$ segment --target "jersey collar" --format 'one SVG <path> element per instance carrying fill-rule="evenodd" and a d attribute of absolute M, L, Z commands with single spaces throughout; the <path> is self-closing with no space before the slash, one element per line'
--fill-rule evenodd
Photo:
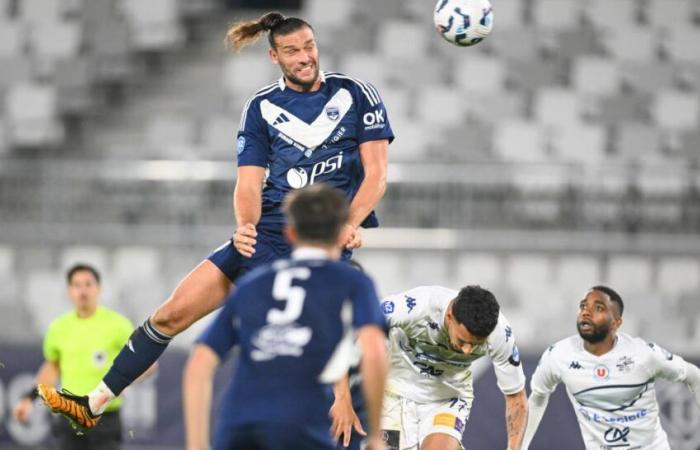
<path fill-rule="evenodd" d="M 329 259 L 329 256 L 327 252 L 321 249 L 312 247 L 302 247 L 295 249 L 292 253 L 292 259 L 297 260 L 308 260 Z"/>
<path fill-rule="evenodd" d="M 284 91 L 285 90 L 287 86 L 286 85 L 284 76 L 281 76 L 278 81 L 278 85 L 280 89 L 280 90 Z M 321 70 L 319 72 L 319 78 L 321 82 L 321 83 L 325 83 L 326 79 L 325 72 Z"/>

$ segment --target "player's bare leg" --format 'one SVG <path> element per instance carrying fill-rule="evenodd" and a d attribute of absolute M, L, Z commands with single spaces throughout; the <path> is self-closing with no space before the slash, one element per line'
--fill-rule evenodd
<path fill-rule="evenodd" d="M 460 443 L 452 436 L 442 433 L 432 433 L 427 436 L 423 441 L 421 445 L 420 450 L 458 450 L 462 448 Z"/>
<path fill-rule="evenodd" d="M 40 395 L 49 408 L 86 428 L 90 428 L 96 424 L 98 420 L 85 420 L 97 418 L 105 409 L 110 401 L 148 369 L 155 362 L 165 349 L 172 338 L 221 305 L 232 285 L 226 275 L 211 261 L 206 260 L 201 263 L 180 282 L 166 302 L 159 307 L 150 319 L 135 331 L 118 356 L 104 379 L 88 396 L 78 397 L 66 395 L 49 386 L 41 386 Z M 89 414 L 85 414 L 86 405 Z"/>

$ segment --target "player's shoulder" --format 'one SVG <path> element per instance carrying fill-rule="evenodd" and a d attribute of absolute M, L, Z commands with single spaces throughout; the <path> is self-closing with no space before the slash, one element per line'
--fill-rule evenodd
<path fill-rule="evenodd" d="M 673 354 L 660 345 L 654 342 L 648 341 L 642 338 L 629 335 L 625 333 L 618 333 L 618 346 L 622 348 L 630 353 L 651 358 L 655 356 L 660 356 L 669 360 L 673 359 Z"/>
<path fill-rule="evenodd" d="M 244 106 L 244 110 L 248 109 L 250 105 L 261 102 L 261 101 L 274 95 L 277 93 L 282 91 L 279 80 L 275 81 L 267 84 L 258 89 L 257 91 L 248 98 Z"/>
<path fill-rule="evenodd" d="M 377 89 L 372 83 L 340 72 L 323 72 L 325 82 L 329 84 L 330 87 L 345 88 L 347 89 L 356 96 L 363 96 L 372 105 L 378 104 L 381 101 L 379 93 Z"/>
<path fill-rule="evenodd" d="M 552 344 L 543 352 L 543 356 L 547 356 L 555 358 L 569 358 L 581 349 L 581 338 L 577 335 L 571 335 L 560 340 Z"/>
<path fill-rule="evenodd" d="M 61 314 L 52 321 L 50 323 L 47 332 L 54 332 L 59 331 L 67 327 L 71 327 L 73 323 L 76 319 L 76 315 L 75 311 L 71 310 Z"/>

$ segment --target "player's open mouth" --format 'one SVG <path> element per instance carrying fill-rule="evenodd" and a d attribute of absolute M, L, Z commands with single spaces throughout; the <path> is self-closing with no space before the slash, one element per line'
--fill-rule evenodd
<path fill-rule="evenodd" d="M 309 65 L 296 70 L 298 71 L 295 72 L 299 75 L 303 76 L 307 76 L 312 74 L 314 65 Z"/>
<path fill-rule="evenodd" d="M 588 321 L 581 321 L 579 324 L 579 328 L 582 330 L 591 330 L 592 328 L 592 324 Z"/>

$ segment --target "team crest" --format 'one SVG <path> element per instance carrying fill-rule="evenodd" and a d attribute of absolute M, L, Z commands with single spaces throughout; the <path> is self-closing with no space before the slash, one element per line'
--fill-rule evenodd
<path fill-rule="evenodd" d="M 594 376 L 597 380 L 601 381 L 605 381 L 609 379 L 609 369 L 604 365 L 597 365 L 594 369 Z"/>
<path fill-rule="evenodd" d="M 333 121 L 337 121 L 338 120 L 340 116 L 340 112 L 338 107 L 336 106 L 327 106 L 325 109 L 326 114 L 329 119 Z"/>
<path fill-rule="evenodd" d="M 634 360 L 631 358 L 627 356 L 622 356 L 618 361 L 616 365 L 617 369 L 621 372 L 626 373 L 626 372 L 630 372 L 632 368 L 634 365 Z"/>

